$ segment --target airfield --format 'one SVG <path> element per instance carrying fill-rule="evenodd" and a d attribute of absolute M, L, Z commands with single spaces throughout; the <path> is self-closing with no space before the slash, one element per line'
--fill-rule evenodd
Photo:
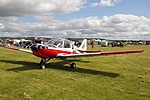
<path fill-rule="evenodd" d="M 150 45 L 130 45 L 123 47 L 102 47 L 98 45 L 95 45 L 94 49 L 89 45 L 87 50 L 93 50 L 112 51 L 132 49 L 141 49 L 145 50 L 143 53 L 131 54 L 114 55 L 106 56 L 86 57 L 73 59 L 74 58 L 68 59 L 71 61 L 75 61 L 77 65 L 77 69 L 71 69 L 68 64 L 66 64 L 62 61 L 57 59 L 53 59 L 48 62 L 46 69 L 43 70 L 39 69 L 39 62 L 41 59 L 30 54 L 25 53 L 11 50 L 0 47 L 0 100 L 71 100 L 130 100 L 146 100 L 150 99 Z"/>

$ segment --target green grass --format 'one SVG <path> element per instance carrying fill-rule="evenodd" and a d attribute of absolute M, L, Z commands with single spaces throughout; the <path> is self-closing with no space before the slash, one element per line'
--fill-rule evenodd
<path fill-rule="evenodd" d="M 150 46 L 129 46 L 121 48 L 119 47 L 105 47 L 95 46 L 94 50 L 95 49 L 99 49 L 103 51 L 111 51 L 129 49 L 142 49 L 146 50 L 143 53 L 135 54 L 111 55 L 109 56 L 83 57 L 81 61 L 80 58 L 74 59 L 69 59 L 69 61 L 75 61 L 77 65 L 77 69 L 71 69 L 67 63 L 66 65 L 63 61 L 55 59 L 50 60 L 47 64 L 47 68 L 43 70 L 39 69 L 39 63 L 41 59 L 34 56 L 33 55 L 7 49 L 0 47 L 0 100 L 29 100 L 27 99 L 36 100 L 95 100 L 146 100 L 150 99 Z M 92 49 L 89 45 L 88 49 Z"/>

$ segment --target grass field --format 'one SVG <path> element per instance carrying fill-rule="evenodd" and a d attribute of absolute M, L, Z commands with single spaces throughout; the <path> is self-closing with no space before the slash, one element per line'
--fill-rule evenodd
<path fill-rule="evenodd" d="M 29 54 L 17 51 L 10 50 L 0 47 L 0 100 L 150 100 L 150 46 L 145 46 L 139 45 L 141 46 L 129 46 L 121 48 L 119 47 L 105 47 L 95 46 L 94 50 L 95 49 L 99 49 L 103 51 L 110 51 L 128 49 L 142 49 L 146 50 L 142 53 L 136 54 L 112 55 L 108 56 L 101 56 L 82 58 L 82 61 L 80 58 L 74 59 L 68 59 L 71 61 L 75 60 L 77 65 L 77 69 L 71 69 L 67 63 L 66 65 L 63 61 L 55 59 L 50 60 L 47 64 L 47 68 L 43 70 L 39 69 L 39 63 L 41 59 Z M 88 49 L 92 49 L 89 45 Z"/>

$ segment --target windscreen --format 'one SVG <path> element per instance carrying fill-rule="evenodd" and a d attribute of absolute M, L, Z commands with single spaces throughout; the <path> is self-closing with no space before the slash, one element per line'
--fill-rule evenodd
<path fill-rule="evenodd" d="M 62 39 L 51 39 L 51 40 L 47 42 L 47 45 L 50 47 L 62 47 L 63 41 Z"/>

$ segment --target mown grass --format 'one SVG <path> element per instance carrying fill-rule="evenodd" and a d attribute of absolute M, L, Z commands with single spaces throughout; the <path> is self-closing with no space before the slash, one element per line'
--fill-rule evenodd
<path fill-rule="evenodd" d="M 50 60 L 47 64 L 47 68 L 43 70 L 39 69 L 39 62 L 41 59 L 36 57 L 32 55 L 17 51 L 10 50 L 0 47 L 0 100 L 29 100 L 27 99 L 36 100 L 95 100 L 146 100 L 150 99 L 150 46 L 129 46 L 121 48 L 119 47 L 105 47 L 95 46 L 94 50 L 95 49 L 99 49 L 103 51 L 111 51 L 129 49 L 142 49 L 146 50 L 143 53 L 135 54 L 114 55 L 108 56 L 85 57 L 81 60 L 80 58 L 74 59 L 69 59 L 69 61 L 75 61 L 77 65 L 77 69 L 71 69 L 68 64 L 65 64 L 62 60 L 54 59 Z M 88 49 L 92 49 L 89 45 Z"/>

